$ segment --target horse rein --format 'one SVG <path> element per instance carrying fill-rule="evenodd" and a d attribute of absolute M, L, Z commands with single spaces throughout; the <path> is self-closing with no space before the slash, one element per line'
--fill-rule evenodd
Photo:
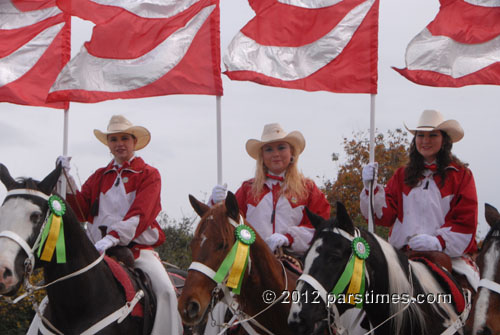
<path fill-rule="evenodd" d="M 482 287 L 489 289 L 489 290 L 497 293 L 500 294 L 500 284 L 494 281 L 488 279 L 482 278 L 484 279 L 480 279 L 478 286 L 479 287 L 477 288 Z"/>
<path fill-rule="evenodd" d="M 471 292 L 466 289 L 465 294 L 466 306 L 464 310 L 450 326 L 441 333 L 441 335 L 450 335 L 455 334 L 458 330 L 464 326 L 471 309 Z M 307 283 L 320 293 L 320 296 L 324 301 L 328 314 L 328 318 L 329 332 L 332 325 L 330 322 L 330 310 L 328 307 L 328 293 L 322 285 L 313 277 L 307 274 L 302 274 L 297 280 L 297 281 L 301 280 Z M 340 324 L 340 317 L 338 309 L 335 304 L 331 304 L 334 317 L 333 325 L 339 335 L 343 334 L 346 330 Z M 490 289 L 496 292 L 500 293 L 500 284 L 491 281 L 487 279 L 481 279 L 479 286 L 482 286 Z M 412 302 L 410 301 L 403 309 L 392 315 L 364 334 L 363 335 L 371 334 L 372 332 L 410 307 Z M 349 233 L 339 228 L 335 227 L 333 232 L 338 234 L 351 241 L 356 237 L 360 236 L 359 229 L 355 228 L 355 235 L 353 236 Z M 412 269 L 410 261 L 408 264 L 408 275 L 410 286 L 413 291 Z M 366 278 L 369 283 L 368 273 L 365 271 Z M 356 323 L 361 315 L 361 312 L 356 320 Z M 413 292 L 411 294 L 413 297 Z"/>
<path fill-rule="evenodd" d="M 296 280 L 298 281 L 302 281 L 308 284 L 315 290 L 319 293 L 319 295 L 323 301 L 327 310 L 328 315 L 328 319 L 329 333 L 331 330 L 330 313 L 333 312 L 333 325 L 339 335 L 343 334 L 346 330 L 340 323 L 340 314 L 336 304 L 329 304 L 328 297 L 328 292 L 321 283 L 312 276 L 308 274 L 304 273 Z M 361 236 L 359 229 L 355 228 L 354 236 L 350 234 L 350 233 L 336 227 L 331 231 L 338 234 L 352 242 L 355 238 Z M 365 277 L 369 285 L 370 280 L 367 271 L 365 271 Z M 367 333 L 368 335 L 371 331 Z"/>
<path fill-rule="evenodd" d="M 25 252 L 28 256 L 24 262 L 25 266 L 24 283 L 26 291 L 27 292 L 10 301 L 14 304 L 18 302 L 27 296 L 33 296 L 34 292 L 48 287 L 54 284 L 77 276 L 88 271 L 100 263 L 104 259 L 105 253 L 103 253 L 93 262 L 81 269 L 41 286 L 33 285 L 29 280 L 35 266 L 35 258 L 34 251 L 38 248 L 40 241 L 42 232 L 47 222 L 49 214 L 48 210 L 46 217 L 33 246 L 34 247 L 30 247 L 27 242 L 14 232 L 10 231 L 4 231 L 0 232 L 0 237 L 9 238 L 18 244 Z M 82 334 L 92 334 L 99 330 L 95 330 L 95 326 L 101 326 L 106 323 L 101 329 L 118 319 L 119 323 L 126 315 L 128 315 L 137 302 L 142 298 L 143 292 L 140 290 L 131 302 L 127 302 L 125 306 L 101 321 Z M 48 201 L 49 196 L 39 191 L 30 189 L 15 189 L 8 192 L 6 196 L 23 195 L 28 195 L 38 197 Z M 61 334 L 41 313 L 35 301 L 32 301 L 36 311 L 37 315 L 59 334 Z M 44 327 L 42 322 L 42 330 L 44 334 L 54 334 Z M 113 317 L 114 319 L 110 321 Z"/>
<path fill-rule="evenodd" d="M 227 305 L 233 314 L 233 316 L 229 322 L 225 324 L 222 331 L 217 334 L 219 335 L 225 333 L 229 327 L 235 326 L 241 324 L 244 329 L 251 335 L 259 335 L 247 322 L 251 322 L 269 335 L 273 335 L 273 333 L 264 326 L 254 319 L 285 298 L 288 287 L 288 278 L 283 263 L 280 261 L 284 273 L 285 283 L 285 288 L 282 294 L 264 309 L 252 316 L 249 316 L 239 308 L 239 303 L 233 298 L 232 294 L 223 283 L 216 283 L 216 287 L 212 290 L 209 308 L 212 310 L 217 302 L 217 295 L 222 291 L 223 295 L 222 302 Z M 194 270 L 200 272 L 210 278 L 215 282 L 215 278 L 216 272 L 212 269 L 204 264 L 199 262 L 192 262 L 187 270 Z M 243 217 L 240 214 L 238 223 L 231 218 L 228 218 L 230 224 L 236 227 L 240 225 L 244 225 Z M 251 265 L 251 258 L 248 259 L 248 273 L 250 273 Z M 234 321 L 237 316 L 242 316 L 245 318 L 234 323 Z"/>
<path fill-rule="evenodd" d="M 331 334 L 331 326 L 335 328 L 337 334 L 342 335 L 346 330 L 340 323 L 340 314 L 336 305 L 337 304 L 328 304 L 328 293 L 321 283 L 320 283 L 313 277 L 307 274 L 302 274 L 297 281 L 301 280 L 307 283 L 321 295 L 319 296 L 323 299 L 328 315 L 328 321 L 329 331 Z M 352 242 L 354 238 L 361 236 L 359 229 L 355 228 L 354 236 L 347 232 L 339 228 L 335 227 L 332 231 L 342 236 Z M 375 330 L 410 307 L 411 301 L 402 309 L 366 332 L 363 335 L 371 334 Z M 409 282 L 413 290 L 412 272 L 411 263 L 408 264 L 409 276 Z M 369 286 L 370 279 L 367 271 L 365 271 L 365 276 Z M 353 323 L 359 322 L 362 315 L 361 312 Z M 330 313 L 333 312 L 333 325 L 330 320 Z"/>

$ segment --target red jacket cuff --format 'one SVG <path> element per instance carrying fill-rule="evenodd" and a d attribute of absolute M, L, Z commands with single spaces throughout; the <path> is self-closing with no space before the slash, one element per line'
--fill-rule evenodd
<path fill-rule="evenodd" d="M 291 246 L 294 240 L 294 239 L 291 235 L 287 233 L 287 234 L 284 235 L 288 238 L 289 243 L 288 246 Z"/>

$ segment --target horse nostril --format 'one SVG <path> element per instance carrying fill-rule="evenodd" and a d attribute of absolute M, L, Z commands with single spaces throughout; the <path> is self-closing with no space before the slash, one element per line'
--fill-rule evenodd
<path fill-rule="evenodd" d="M 0 292 L 4 291 L 5 289 L 5 285 L 2 283 L 0 283 Z"/>
<path fill-rule="evenodd" d="M 200 310 L 200 306 L 198 302 L 192 301 L 188 303 L 187 310 L 187 316 L 191 319 L 192 319 L 196 318 Z"/>
<path fill-rule="evenodd" d="M 8 268 L 5 268 L 5 270 L 3 274 L 3 278 L 6 279 L 9 277 L 12 277 L 13 275 L 12 271 Z"/>

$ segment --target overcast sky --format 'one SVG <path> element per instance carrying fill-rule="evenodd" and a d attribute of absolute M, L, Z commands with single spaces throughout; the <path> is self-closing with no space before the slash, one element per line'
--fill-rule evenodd
<path fill-rule="evenodd" d="M 216 151 L 216 126 L 215 97 L 188 95 L 169 96 L 129 100 L 117 100 L 91 104 L 71 103 L 69 115 L 69 155 L 73 157 L 71 173 L 83 183 L 94 170 L 107 164 L 111 158 L 109 150 L 94 137 L 93 129 L 105 130 L 112 114 L 122 114 L 135 124 L 147 127 L 152 133 L 152 142 L 138 153 L 145 161 L 159 169 L 162 176 L 162 209 L 171 217 L 194 216 L 188 200 L 188 193 L 206 201 L 217 180 Z M 475 177 L 479 201 L 479 218 L 482 234 L 486 231 L 484 216 L 484 202 L 500 208 L 498 170 L 500 109 L 498 99 L 500 88 L 493 86 L 476 86 L 452 89 L 421 86 L 408 81 L 389 67 L 404 67 L 404 55 L 407 43 L 435 17 L 439 6 L 438 0 L 381 0 L 380 5 L 379 55 L 379 92 L 376 98 L 376 126 L 379 131 L 403 127 L 403 122 L 414 125 L 423 109 L 438 109 L 447 118 L 458 119 L 465 131 L 465 138 L 454 146 L 454 153 L 462 160 L 469 163 Z M 300 167 L 305 175 L 314 179 L 319 186 L 326 179 L 336 178 L 338 164 L 331 161 L 332 152 L 340 153 L 340 163 L 345 159 L 341 148 L 342 139 L 358 131 L 368 131 L 370 98 L 367 94 L 337 94 L 322 92 L 314 93 L 263 86 L 249 82 L 231 81 L 223 75 L 224 95 L 222 99 L 222 138 L 223 178 L 234 193 L 242 181 L 254 175 L 255 162 L 246 153 L 244 146 L 249 138 L 260 138 L 264 123 L 279 122 L 287 131 L 300 130 L 306 139 L 306 148 L 300 159 Z M 53 169 L 56 157 L 62 153 L 63 114 L 60 110 L 0 103 L 0 161 L 7 166 L 14 177 L 27 176 L 41 179 Z M 246 0 L 221 0 L 221 46 L 223 54 L 232 38 L 254 15 Z M 83 42 L 90 39 L 92 24 L 73 17 L 72 55 L 76 54 Z M 0 198 L 5 197 L 5 188 L 0 186 Z"/>

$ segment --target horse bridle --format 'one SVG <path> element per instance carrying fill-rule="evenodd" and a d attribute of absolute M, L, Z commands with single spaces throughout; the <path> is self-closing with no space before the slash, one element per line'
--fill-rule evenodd
<path fill-rule="evenodd" d="M 328 298 L 329 293 L 319 281 L 315 278 L 309 274 L 303 273 L 297 280 L 297 282 L 302 281 L 310 285 L 319 295 L 323 301 L 328 314 L 328 318 L 329 332 L 332 325 L 330 322 L 330 313 L 333 312 L 333 324 L 338 334 L 342 334 L 345 332 L 345 328 L 340 324 L 340 313 L 336 304 L 330 304 Z M 357 228 L 354 229 L 354 235 L 339 228 L 334 227 L 332 232 L 340 235 L 345 238 L 351 242 L 357 237 L 361 236 L 359 229 Z M 370 282 L 368 273 L 365 269 L 365 277 L 368 283 Z M 353 254 L 350 255 L 353 257 Z"/>
<path fill-rule="evenodd" d="M 281 262 L 285 278 L 285 290 L 283 290 L 283 294 L 261 311 L 252 316 L 249 316 L 240 309 L 239 304 L 234 298 L 232 294 L 224 283 L 218 283 L 214 280 L 216 273 L 214 270 L 202 263 L 194 261 L 190 265 L 188 269 L 200 272 L 217 283 L 212 291 L 210 305 L 207 309 L 212 309 L 219 300 L 218 297 L 219 293 L 223 292 L 223 297 L 220 301 L 227 305 L 233 314 L 233 317 L 226 327 L 219 334 L 223 333 L 231 326 L 241 324 L 244 329 L 251 335 L 259 335 L 248 323 L 249 321 L 260 329 L 268 334 L 272 335 L 274 334 L 264 326 L 258 322 L 255 318 L 283 299 L 286 295 L 285 293 L 288 289 L 288 279 L 285 268 Z M 245 225 L 243 217 L 239 214 L 239 223 L 229 217 L 228 219 L 230 224 L 236 228 L 240 225 Z M 248 273 L 250 273 L 251 267 L 251 257 L 248 260 Z M 234 322 L 237 316 L 243 316 L 245 319 Z"/>
<path fill-rule="evenodd" d="M 29 280 L 35 265 L 35 258 L 34 251 L 38 248 L 43 230 L 48 220 L 50 214 L 50 210 L 48 210 L 43 224 L 32 248 L 27 242 L 14 232 L 10 231 L 4 231 L 0 232 L 0 237 L 8 238 L 14 241 L 21 246 L 28 256 L 25 261 L 25 268 L 24 281 L 26 292 L 12 301 L 14 304 L 27 296 L 33 296 L 34 292 L 38 290 L 44 289 L 58 282 L 66 280 L 84 273 L 97 265 L 104 259 L 105 253 L 102 253 L 98 258 L 88 265 L 81 269 L 41 286 L 32 285 Z M 107 316 L 95 324 L 85 331 L 80 335 L 89 335 L 94 334 L 115 321 L 121 322 L 124 318 L 128 316 L 137 303 L 141 300 L 144 295 L 144 291 L 139 290 L 135 295 L 132 300 L 125 303 L 125 305 Z M 49 196 L 39 191 L 31 189 L 15 189 L 7 192 L 6 197 L 16 195 L 28 195 L 38 197 L 48 201 Z M 33 301 L 36 312 L 44 322 L 58 334 L 63 334 L 52 325 L 42 314 L 39 309 L 37 304 Z M 39 329 L 44 334 L 56 335 L 44 326 L 42 321 Z"/>
<path fill-rule="evenodd" d="M 24 250 L 28 257 L 24 262 L 25 268 L 25 276 L 30 276 L 35 267 L 35 256 L 34 251 L 38 248 L 42 233 L 44 228 L 47 223 L 47 219 L 50 211 L 48 210 L 42 226 L 33 246 L 34 247 L 30 247 L 27 242 L 16 233 L 8 230 L 0 232 L 0 237 L 4 237 L 12 240 L 15 242 Z M 30 189 L 15 189 L 7 192 L 6 197 L 10 196 L 21 195 L 26 195 L 38 197 L 43 199 L 47 201 L 49 200 L 49 196 L 42 192 L 36 190 Z"/>
<path fill-rule="evenodd" d="M 449 335 L 454 334 L 465 324 L 471 308 L 471 294 L 469 290 L 465 290 L 466 307 L 462 313 L 441 335 Z M 307 274 L 304 274 L 299 277 L 297 281 L 301 280 L 307 283 L 320 293 L 320 296 L 323 300 L 328 313 L 328 318 L 329 330 L 331 326 L 330 319 L 330 311 L 328 303 L 328 291 L 313 277 Z M 345 330 L 340 324 L 340 315 L 337 306 L 334 304 L 330 304 L 334 318 L 333 326 L 334 326 L 338 334 L 342 334 Z M 481 279 L 479 286 L 486 287 L 496 292 L 500 293 L 500 284 L 487 279 Z M 359 229 L 355 227 L 355 232 L 354 236 L 343 230 L 335 227 L 332 232 L 339 234 L 345 238 L 352 242 L 352 240 L 360 235 Z M 365 335 L 370 333 L 401 313 L 409 307 L 411 303 L 410 303 L 397 313 L 392 315 L 387 319 L 382 322 L 375 327 L 371 328 Z M 410 285 L 413 288 L 411 264 L 408 264 Z M 366 279 L 369 285 L 368 271 L 365 272 Z M 360 313 L 355 323 L 359 321 Z"/>
<path fill-rule="evenodd" d="M 92 263 L 81 269 L 41 286 L 32 285 L 29 281 L 29 279 L 35 267 L 35 250 L 39 247 L 41 236 L 50 214 L 50 210 L 48 210 L 40 231 L 34 243 L 33 247 L 30 247 L 26 241 L 13 231 L 4 231 L 0 232 L 0 237 L 8 238 L 19 244 L 28 256 L 24 263 L 25 266 L 24 281 L 26 292 L 12 301 L 15 303 L 38 290 L 44 289 L 56 283 L 79 275 L 89 270 L 98 264 L 103 260 L 105 254 L 104 253 Z M 39 191 L 31 189 L 15 189 L 7 192 L 6 196 L 25 195 L 35 196 L 47 201 L 49 200 L 49 196 Z"/>

